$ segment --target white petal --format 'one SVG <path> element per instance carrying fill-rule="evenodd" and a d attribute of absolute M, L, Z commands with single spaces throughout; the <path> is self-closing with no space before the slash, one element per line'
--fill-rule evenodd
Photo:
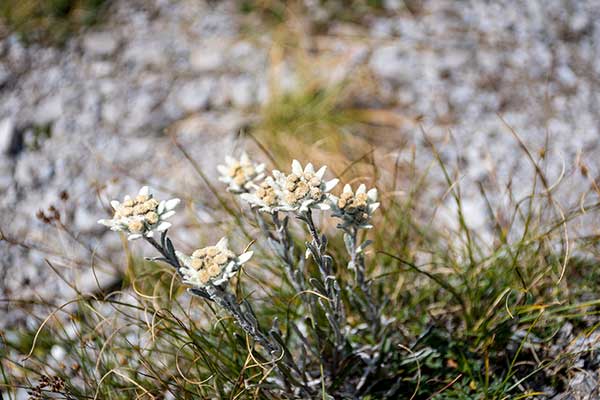
<path fill-rule="evenodd" d="M 240 255 L 237 259 L 237 263 L 240 265 L 246 262 L 252 257 L 253 253 L 253 251 L 249 251 Z"/>
<path fill-rule="evenodd" d="M 141 195 L 148 195 L 149 193 L 149 187 L 147 186 L 143 186 L 140 190 L 138 194 Z"/>
<path fill-rule="evenodd" d="M 372 213 L 379 208 L 380 204 L 381 203 L 377 202 L 375 203 L 369 204 L 368 209 L 370 214 L 371 213 Z"/>
<path fill-rule="evenodd" d="M 243 164 L 248 164 L 250 160 L 246 152 L 243 152 L 240 157 L 240 163 Z"/>
<path fill-rule="evenodd" d="M 164 221 L 166 222 L 161 222 L 155 229 L 160 232 L 164 231 L 170 228 L 172 224 L 168 222 Z"/>
<path fill-rule="evenodd" d="M 142 236 L 141 234 L 131 234 L 129 235 L 128 236 L 128 240 L 135 240 L 143 237 Z"/>
<path fill-rule="evenodd" d="M 309 163 L 305 166 L 304 173 L 309 173 L 314 174 L 314 168 L 312 164 L 313 163 Z"/>
<path fill-rule="evenodd" d="M 360 184 L 356 192 L 356 194 L 362 194 L 366 192 L 366 186 L 364 184 Z"/>
<path fill-rule="evenodd" d="M 325 187 L 324 191 L 327 192 L 331 191 L 338 183 L 339 181 L 339 179 L 335 178 L 325 183 Z"/>
<path fill-rule="evenodd" d="M 165 202 L 165 209 L 166 211 L 170 211 L 174 209 L 180 202 L 180 199 L 176 198 L 174 198 Z"/>
<path fill-rule="evenodd" d="M 159 215 L 163 213 L 165 210 L 165 201 L 163 200 L 164 201 L 160 201 L 159 206 L 158 204 L 157 212 Z"/>
<path fill-rule="evenodd" d="M 150 238 L 154 237 L 154 232 L 152 231 L 150 231 L 145 234 L 146 237 L 150 237 Z"/>
<path fill-rule="evenodd" d="M 169 211 L 162 213 L 164 214 L 160 214 L 160 219 L 163 220 L 167 219 L 174 215 L 175 215 L 176 212 L 172 210 L 173 211 Z"/>
<path fill-rule="evenodd" d="M 349 184 L 345 184 L 343 190 L 344 193 L 352 193 L 352 190 L 350 185 Z"/>
<path fill-rule="evenodd" d="M 256 197 L 255 195 L 248 193 L 244 193 L 240 195 L 241 199 L 249 203 L 253 203 L 252 204 L 256 203 L 257 198 Z"/>
<path fill-rule="evenodd" d="M 217 170 L 223 175 L 228 175 L 228 168 L 226 166 L 222 165 L 217 165 Z"/>
<path fill-rule="evenodd" d="M 219 278 L 212 280 L 213 285 L 218 286 L 226 282 L 228 280 L 224 278 L 226 277 L 223 277 Z"/>
<path fill-rule="evenodd" d="M 114 221 L 111 219 L 101 219 L 96 222 L 99 224 L 101 224 L 105 226 L 110 227 L 114 226 Z"/>
<path fill-rule="evenodd" d="M 329 204 L 325 203 L 319 203 L 316 207 L 320 209 L 325 211 L 330 209 L 332 207 Z"/>
<path fill-rule="evenodd" d="M 260 173 L 264 172 L 264 171 L 266 167 L 264 163 L 262 163 L 255 166 L 255 168 L 256 172 L 260 174 Z"/>
<path fill-rule="evenodd" d="M 303 170 L 301 165 L 298 160 L 295 160 L 295 158 L 292 162 L 292 171 L 294 174 L 299 176 L 303 174 Z"/>
<path fill-rule="evenodd" d="M 120 207 L 120 202 L 116 200 L 112 200 L 110 203 L 113 209 L 115 209 L 115 210 Z"/>
<path fill-rule="evenodd" d="M 315 174 L 318 179 L 323 179 L 323 177 L 327 169 L 327 166 L 322 166 Z"/>
<path fill-rule="evenodd" d="M 227 237 L 224 237 L 220 239 L 215 246 L 220 249 L 225 250 L 229 249 L 228 248 L 228 241 Z"/>
<path fill-rule="evenodd" d="M 369 200 L 374 201 L 376 201 L 378 196 L 378 193 L 376 188 L 372 188 L 367 192 L 367 196 Z"/>
<path fill-rule="evenodd" d="M 230 165 L 235 163 L 236 161 L 233 157 L 229 156 L 225 156 L 225 159 L 226 163 Z"/>

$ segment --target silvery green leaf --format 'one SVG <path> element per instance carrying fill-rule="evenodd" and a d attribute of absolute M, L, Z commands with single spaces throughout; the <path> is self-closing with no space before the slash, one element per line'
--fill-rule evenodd
<path fill-rule="evenodd" d="M 404 357 L 400 365 L 404 365 L 420 361 L 430 356 L 437 356 L 438 354 L 434 349 L 430 348 L 425 348 L 418 351 L 414 352 L 413 352 L 407 356 Z"/>
<path fill-rule="evenodd" d="M 188 289 L 188 292 L 192 293 L 192 294 L 202 298 L 206 299 L 210 301 L 213 301 L 206 291 L 204 289 L 198 288 L 192 288 Z"/>
<path fill-rule="evenodd" d="M 156 228 L 156 230 L 160 232 L 163 231 L 164 231 L 170 228 L 172 224 L 168 222 L 161 222 Z"/>
<path fill-rule="evenodd" d="M 149 193 L 149 188 L 148 186 L 144 186 L 139 190 L 138 194 L 141 195 L 148 195 Z"/>
<path fill-rule="evenodd" d="M 354 241 L 352 236 L 346 233 L 344 233 L 343 236 L 344 241 L 347 252 L 350 254 L 352 253 L 352 250 L 354 246 Z"/>
<path fill-rule="evenodd" d="M 369 246 L 369 245 L 373 243 L 372 240 L 367 240 L 361 244 L 356 250 L 357 255 L 358 254 L 364 251 L 365 248 Z"/>
<path fill-rule="evenodd" d="M 335 178 L 325 183 L 325 187 L 324 191 L 327 192 L 331 191 L 339 182 L 339 179 Z"/>
<path fill-rule="evenodd" d="M 174 209 L 180 202 L 180 199 L 176 198 L 174 198 L 165 202 L 165 209 L 166 211 L 170 211 Z"/>
<path fill-rule="evenodd" d="M 285 257 L 285 248 L 283 245 L 276 241 L 270 238 L 268 238 L 268 242 L 273 251 L 277 254 L 278 257 L 283 258 Z"/>
<path fill-rule="evenodd" d="M 161 233 L 161 247 L 165 248 L 166 244 L 165 243 L 166 237 L 168 230 L 166 230 Z"/>
<path fill-rule="evenodd" d="M 246 262 L 252 257 L 253 253 L 252 251 L 248 251 L 239 256 L 238 255 L 237 262 L 238 264 L 242 264 Z"/>
<path fill-rule="evenodd" d="M 323 295 L 326 296 L 327 291 L 325 287 L 318 279 L 314 278 L 310 278 L 309 281 L 317 291 L 318 292 Z"/>
<path fill-rule="evenodd" d="M 162 214 L 160 214 L 160 218 L 164 220 L 165 219 L 167 219 L 174 215 L 175 215 L 176 212 L 172 210 L 171 211 L 167 211 Z"/>
<path fill-rule="evenodd" d="M 108 227 L 112 227 L 114 225 L 112 220 L 108 219 L 101 219 L 96 222 L 99 224 L 101 224 Z"/>
<path fill-rule="evenodd" d="M 174 258 L 176 257 L 176 253 L 171 240 L 168 237 L 166 240 L 166 247 L 168 254 Z"/>
<path fill-rule="evenodd" d="M 313 257 L 315 260 L 319 258 L 319 253 L 316 248 L 313 244 L 307 242 L 306 244 L 307 248 L 307 251 L 311 251 L 309 252 L 312 253 Z"/>

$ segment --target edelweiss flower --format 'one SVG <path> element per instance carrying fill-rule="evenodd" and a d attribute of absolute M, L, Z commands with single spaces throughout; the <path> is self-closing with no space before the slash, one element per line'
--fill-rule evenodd
<path fill-rule="evenodd" d="M 218 179 L 227 184 L 230 192 L 238 194 L 249 192 L 255 183 L 263 179 L 264 177 L 265 164 L 258 164 L 251 161 L 245 151 L 238 160 L 228 156 L 225 159 L 227 165 L 218 165 L 217 168 L 222 176 Z"/>
<path fill-rule="evenodd" d="M 157 201 L 150 192 L 148 186 L 143 186 L 136 197 L 125 196 L 123 204 L 116 200 L 111 201 L 111 205 L 115 211 L 112 219 L 102 219 L 97 222 L 108 227 L 114 231 L 123 231 L 129 233 L 128 239 L 131 240 L 140 238 L 144 236 L 149 237 L 153 236 L 154 231 L 164 231 L 172 225 L 165 220 L 175 214 L 174 208 L 179 204 L 180 200 L 176 198 L 165 201 Z"/>
<path fill-rule="evenodd" d="M 281 191 L 282 210 L 304 212 L 311 208 L 318 208 L 324 210 L 331 208 L 327 202 L 329 192 L 336 186 L 339 181 L 338 179 L 333 179 L 328 181 L 322 180 L 327 167 L 323 166 L 316 173 L 311 162 L 303 169 L 301 164 L 296 160 L 292 161 L 292 173 L 288 175 L 276 170 L 273 171 L 273 176 L 277 184 Z"/>
<path fill-rule="evenodd" d="M 215 246 L 211 246 L 196 250 L 189 256 L 177 251 L 176 254 L 178 258 L 183 265 L 181 271 L 183 275 L 183 281 L 188 284 L 200 287 L 206 286 L 210 284 L 215 285 L 220 285 L 228 281 L 239 270 L 240 266 L 251 258 L 253 252 L 246 252 L 238 256 L 228 249 L 228 242 L 227 238 L 222 238 Z"/>
<path fill-rule="evenodd" d="M 351 186 L 346 184 L 340 197 L 338 198 L 332 196 L 333 212 L 334 216 L 342 219 L 344 221 L 338 226 L 342 228 L 350 226 L 367 229 L 372 228 L 370 222 L 373 212 L 378 208 L 380 204 L 377 200 L 377 189 L 373 188 L 367 192 L 365 184 L 361 184 L 356 191 L 356 193 L 353 193 Z"/>
<path fill-rule="evenodd" d="M 282 208 L 281 195 L 281 190 L 273 178 L 269 176 L 251 193 L 242 193 L 241 198 L 251 204 L 251 206 L 259 209 L 259 211 L 273 213 L 277 212 Z"/>

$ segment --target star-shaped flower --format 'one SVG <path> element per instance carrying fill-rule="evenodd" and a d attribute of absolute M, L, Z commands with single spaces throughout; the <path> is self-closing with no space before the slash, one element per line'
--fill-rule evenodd
<path fill-rule="evenodd" d="M 166 220 L 175 214 L 174 208 L 179 204 L 180 200 L 175 198 L 165 201 L 158 201 L 151 193 L 148 187 L 144 185 L 135 198 L 126 195 L 122 203 L 116 200 L 110 201 L 114 211 L 113 219 L 102 219 L 97 222 L 108 227 L 114 231 L 123 231 L 128 233 L 128 239 L 132 240 L 140 238 L 144 236 L 149 237 L 153 237 L 154 231 L 163 232 L 172 225 Z"/>
<path fill-rule="evenodd" d="M 303 168 L 299 161 L 293 159 L 292 166 L 292 172 L 288 175 L 276 170 L 273 171 L 273 176 L 281 191 L 282 210 L 290 211 L 305 212 L 310 208 L 317 208 L 322 210 L 326 210 L 330 208 L 328 201 L 329 193 L 338 183 L 340 179 L 334 179 L 327 181 L 323 179 L 327 167 L 323 166 L 316 173 L 313 166 L 310 162 Z"/>
<path fill-rule="evenodd" d="M 176 254 L 182 265 L 181 273 L 183 274 L 183 281 L 188 284 L 201 288 L 210 285 L 220 285 L 228 281 L 239 270 L 240 266 L 249 260 L 252 256 L 253 252 L 249 251 L 237 256 L 228 247 L 228 242 L 227 238 L 222 238 L 216 245 L 203 248 L 195 251 L 189 256 L 177 251 Z"/>
<path fill-rule="evenodd" d="M 365 185 L 361 184 L 354 194 L 350 185 L 346 184 L 343 189 L 342 193 L 339 198 L 333 196 L 331 197 L 333 216 L 337 217 L 342 219 L 342 223 L 338 225 L 341 229 L 350 226 L 354 226 L 358 228 L 368 229 L 373 227 L 370 223 L 372 215 L 380 204 L 377 200 L 378 194 L 377 189 L 373 188 L 367 191 Z"/>
<path fill-rule="evenodd" d="M 256 184 L 258 182 L 264 178 L 265 164 L 253 163 L 245 152 L 241 154 L 239 160 L 228 156 L 225 159 L 225 165 L 218 165 L 217 168 L 221 175 L 218 179 L 228 185 L 228 191 L 238 194 L 244 193 L 248 193 Z"/>

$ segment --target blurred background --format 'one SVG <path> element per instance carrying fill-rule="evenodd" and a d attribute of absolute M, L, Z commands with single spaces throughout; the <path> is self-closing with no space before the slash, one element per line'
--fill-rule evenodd
<path fill-rule="evenodd" d="M 70 298 L 75 291 L 65 280 L 84 291 L 114 285 L 124 243 L 95 222 L 109 214 L 108 201 L 149 184 L 164 194 L 182 197 L 193 218 L 179 220 L 182 227 L 203 227 L 209 237 L 219 219 L 210 211 L 215 201 L 204 181 L 216 181 L 216 166 L 226 155 L 246 149 L 253 157 L 283 168 L 294 158 L 330 165 L 331 174 L 344 174 L 371 179 L 373 184 L 384 178 L 368 165 L 399 165 L 399 180 L 410 175 L 410 166 L 428 170 L 437 154 L 454 169 L 462 186 L 465 220 L 484 235 L 489 223 L 484 200 L 501 205 L 508 191 L 515 199 L 531 190 L 531 159 L 543 160 L 548 180 L 570 178 L 561 197 L 580 196 L 598 170 L 600 127 L 600 3 L 594 0 L 470 1 L 384 0 L 322 1 L 232 0 L 228 1 L 172 0 L 3 0 L 0 5 L 0 231 L 0 298 L 60 300 Z M 442 204 L 436 223 L 451 226 L 456 221 L 444 214 L 446 185 L 440 169 L 431 172 L 431 189 L 422 208 Z M 1 303 L 0 327 L 39 326 L 29 312 Z M 196 232 L 190 239 L 181 228 L 176 235 L 184 242 L 202 241 Z M 96 276 L 91 276 L 90 263 L 100 266 Z M 481 196 L 482 187 L 497 195 Z"/>

